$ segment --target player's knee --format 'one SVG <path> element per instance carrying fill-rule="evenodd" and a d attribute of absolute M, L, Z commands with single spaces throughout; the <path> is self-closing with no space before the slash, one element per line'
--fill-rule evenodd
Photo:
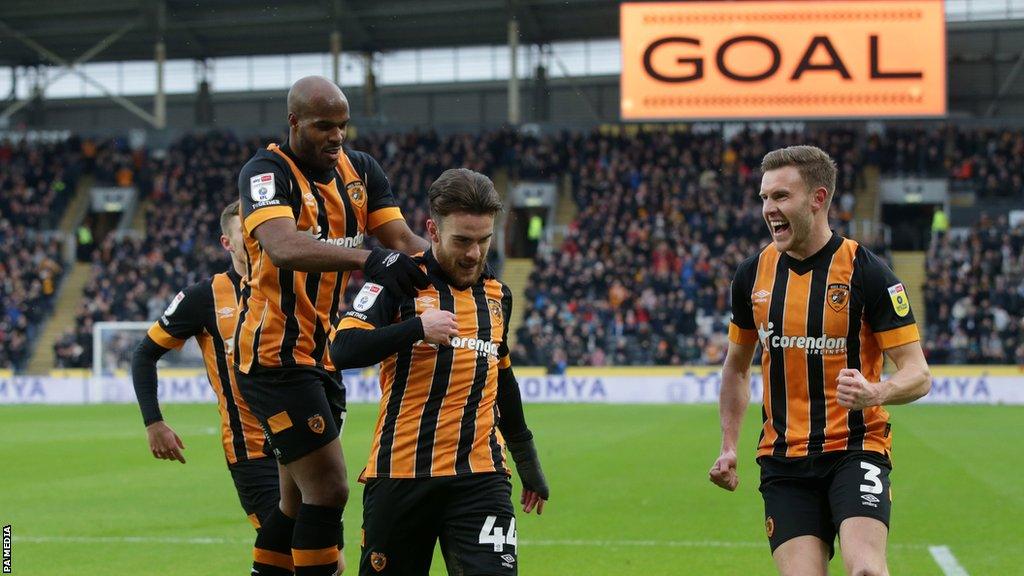
<path fill-rule="evenodd" d="M 879 566 L 870 564 L 855 564 L 850 572 L 850 576 L 888 576 L 888 571 L 884 565 Z"/>
<path fill-rule="evenodd" d="M 320 483 L 311 494 L 304 495 L 304 500 L 310 503 L 323 506 L 342 507 L 346 505 L 349 495 L 349 487 L 346 480 L 338 478 Z"/>
<path fill-rule="evenodd" d="M 279 505 L 279 507 L 282 513 L 290 518 L 294 518 L 297 516 L 299 508 L 301 504 L 301 493 L 295 492 L 294 494 L 290 494 L 286 497 L 283 493 Z"/>

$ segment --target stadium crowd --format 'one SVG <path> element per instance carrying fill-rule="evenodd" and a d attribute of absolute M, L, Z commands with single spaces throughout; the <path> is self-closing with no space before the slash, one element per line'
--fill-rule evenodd
<path fill-rule="evenodd" d="M 939 128 L 889 129 L 884 136 L 873 136 L 868 145 L 871 155 L 877 158 L 883 173 L 894 175 L 944 177 L 955 183 L 966 183 L 981 196 L 1024 200 L 1024 130 L 998 129 L 964 129 L 951 124 Z"/>
<path fill-rule="evenodd" d="M 23 369 L 31 352 L 31 346 L 41 322 L 52 310 L 54 295 L 63 272 L 60 240 L 44 232 L 56 228 L 74 191 L 79 168 L 79 141 L 71 140 L 55 143 L 31 143 L 24 140 L 17 142 L 0 140 L 0 314 L 0 368 Z"/>
<path fill-rule="evenodd" d="M 727 347 L 725 334 L 730 312 L 730 286 L 733 272 L 742 260 L 757 253 L 766 240 L 758 194 L 760 158 L 771 149 L 810 141 L 828 150 L 841 166 L 839 190 L 852 194 L 862 162 L 853 132 L 834 130 L 800 134 L 768 131 L 743 131 L 724 142 L 718 133 L 667 132 L 603 133 L 570 136 L 571 144 L 551 147 L 568 155 L 559 163 L 569 168 L 579 211 L 559 252 L 540 250 L 527 290 L 526 311 L 513 353 L 515 363 L 544 366 L 556 373 L 571 365 L 648 365 L 719 364 Z M 836 224 L 850 217 L 841 210 L 842 199 L 833 202 Z"/>
<path fill-rule="evenodd" d="M 243 141 L 224 133 L 213 132 L 203 135 L 188 135 L 173 143 L 162 156 L 140 155 L 114 145 L 97 156 L 97 180 L 121 185 L 132 184 L 138 174 L 146 176 L 144 186 L 140 178 L 140 194 L 151 201 L 144 203 L 145 234 L 139 235 L 109 235 L 100 243 L 92 258 L 92 277 L 83 294 L 74 328 L 69 329 L 55 345 L 56 362 L 63 367 L 87 367 L 92 365 L 92 331 L 94 323 L 104 321 L 150 321 L 159 317 L 177 291 L 198 280 L 227 268 L 228 260 L 218 241 L 220 210 L 237 196 L 236 176 L 239 168 L 260 144 L 259 140 Z M 112 345 L 105 350 L 116 361 L 127 361 L 133 343 L 125 340 L 122 346 Z"/>
<path fill-rule="evenodd" d="M 985 216 L 964 235 L 943 234 L 933 239 L 927 254 L 927 281 L 923 289 L 926 309 L 925 349 L 932 364 L 1024 364 L 1024 223 L 1011 228 L 1005 215 L 1001 215 L 994 219 Z"/>
<path fill-rule="evenodd" d="M 542 242 L 522 307 L 524 314 L 513 352 L 515 363 L 547 366 L 556 373 L 569 365 L 718 364 L 725 355 L 731 272 L 766 241 L 758 196 L 760 158 L 772 148 L 809 142 L 823 147 L 837 159 L 840 179 L 830 216 L 839 231 L 851 219 L 862 167 L 876 164 L 885 174 L 942 175 L 971 183 L 995 194 L 1020 194 L 1022 133 L 937 129 L 896 129 L 864 139 L 852 130 L 834 128 L 797 132 L 744 130 L 723 141 L 720 133 L 670 130 L 612 128 L 538 135 L 507 130 L 443 136 L 429 131 L 361 135 L 350 143 L 378 159 L 388 174 L 400 205 L 413 230 L 422 234 L 426 226 L 425 189 L 447 166 L 465 166 L 488 174 L 503 167 L 512 179 L 547 179 L 571 182 L 578 213 L 558 250 Z M 177 290 L 228 265 L 217 239 L 219 209 L 236 197 L 235 172 L 266 139 L 243 139 L 222 131 L 182 137 L 160 155 L 129 148 L 124 141 L 72 142 L 52 154 L 75 155 L 79 163 L 65 163 L 47 172 L 47 148 L 0 148 L 0 162 L 29 167 L 0 173 L 3 215 L 32 228 L 51 227 L 74 182 L 66 167 L 78 165 L 102 183 L 138 185 L 145 199 L 146 233 L 104 238 L 92 256 L 93 273 L 75 323 L 53 347 L 60 367 L 91 366 L 92 327 L 98 321 L 150 321 L 158 317 Z M 966 239 L 944 235 L 929 251 L 926 346 L 934 362 L 1024 362 L 1021 334 L 1021 231 L 996 221 L 997 234 L 980 225 Z M 8 311 L 0 325 L 0 353 L 14 365 L 10 349 L 17 348 L 23 363 L 25 333 L 9 326 L 46 313 L 27 278 L 17 290 L 4 282 L 4 306 Z M 16 251 L 20 262 L 3 264 L 48 276 L 49 284 L 39 280 L 40 294 L 60 276 L 59 260 L 44 241 L 39 247 Z M 111 349 L 112 357 L 127 356 L 130 342 Z M 877 238 L 868 245 L 885 256 L 884 244 Z M 38 210 L 39 198 L 58 209 Z M 38 265 L 47 254 L 56 267 Z M 357 290 L 362 280 L 355 276 L 348 289 Z"/>

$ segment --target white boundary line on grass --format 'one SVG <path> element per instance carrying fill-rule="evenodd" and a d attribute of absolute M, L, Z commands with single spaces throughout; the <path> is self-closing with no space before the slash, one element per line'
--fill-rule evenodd
<path fill-rule="evenodd" d="M 942 571 L 945 576 L 970 576 L 967 572 L 959 563 L 948 546 L 929 546 L 929 552 Z"/>

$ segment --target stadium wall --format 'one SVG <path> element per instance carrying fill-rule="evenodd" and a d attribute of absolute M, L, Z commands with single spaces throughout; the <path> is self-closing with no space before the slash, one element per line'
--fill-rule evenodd
<path fill-rule="evenodd" d="M 714 367 L 638 368 L 576 369 L 566 376 L 543 375 L 537 370 L 524 370 L 519 374 L 520 388 L 525 402 L 552 403 L 643 404 L 703 404 L 716 403 L 721 382 L 720 370 Z M 65 374 L 50 376 L 0 376 L 0 405 L 19 404 L 78 404 L 135 403 L 135 396 L 130 378 L 125 376 L 103 377 Z M 1024 368 L 983 366 L 933 367 L 932 391 L 920 402 L 934 404 L 1024 405 Z M 166 403 L 215 403 L 216 399 L 203 372 L 180 372 L 176 375 L 162 377 L 158 388 L 160 400 Z M 380 397 L 377 375 L 355 372 L 345 375 L 348 401 L 357 403 L 378 402 Z M 755 372 L 751 379 L 751 397 L 756 402 L 761 398 L 762 382 L 760 374 Z"/>
<path fill-rule="evenodd" d="M 428 127 L 442 131 L 482 129 L 501 126 L 507 122 L 507 84 L 503 82 L 444 83 L 382 87 L 378 89 L 378 115 L 368 115 L 362 87 L 345 88 L 350 103 L 353 123 L 359 129 L 375 129 L 402 130 Z M 172 138 L 179 133 L 213 128 L 229 129 L 242 134 L 272 134 L 282 132 L 286 124 L 286 90 L 225 93 L 213 93 L 213 122 L 209 125 L 198 125 L 195 118 L 196 94 L 167 95 L 167 121 L 169 128 L 162 136 Z M 585 127 L 619 120 L 618 76 L 607 76 L 574 80 L 548 79 L 547 118 L 540 117 L 538 105 L 528 82 L 524 82 L 522 101 L 523 121 Z M 32 125 L 37 129 L 66 129 L 82 135 L 123 135 L 127 130 L 143 128 L 141 120 L 117 104 L 102 98 L 85 98 L 46 101 L 43 123 Z M 152 106 L 152 97 L 130 97 L 131 101 L 144 108 Z"/>
<path fill-rule="evenodd" d="M 949 23 L 947 28 L 948 96 L 950 118 L 991 119 L 1024 126 L 1024 74 L 1018 74 L 1004 87 L 1024 51 L 1024 20 Z M 371 117 L 366 111 L 362 86 L 347 87 L 356 127 L 369 129 L 385 127 L 390 130 L 430 127 L 440 130 L 475 130 L 503 125 L 507 119 L 507 81 L 488 81 L 383 86 L 378 88 L 377 114 Z M 529 77 L 520 81 L 523 121 L 574 127 L 619 121 L 619 79 L 618 75 L 547 79 L 548 93 L 540 94 Z M 210 128 L 230 129 L 242 133 L 272 134 L 284 130 L 286 90 L 212 93 L 213 121 L 209 126 L 196 123 L 196 94 L 172 94 L 167 97 L 168 128 L 162 136 Z M 105 98 L 53 99 L 42 103 L 42 120 L 29 126 L 34 129 L 66 129 L 87 135 L 111 135 L 146 127 L 137 117 Z M 152 96 L 127 98 L 145 109 L 152 108 Z M 11 125 L 15 127 L 28 111 L 23 110 Z M 990 108 L 998 98 L 998 104 L 989 116 Z"/>

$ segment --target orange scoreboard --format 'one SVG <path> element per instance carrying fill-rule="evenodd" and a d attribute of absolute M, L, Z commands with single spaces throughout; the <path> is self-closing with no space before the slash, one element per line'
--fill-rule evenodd
<path fill-rule="evenodd" d="M 832 1 L 754 0 L 730 2 L 686 2 L 622 3 L 620 10 L 622 69 L 620 84 L 622 120 L 675 120 L 728 119 L 933 117 L 946 115 L 945 17 L 942 0 L 840 0 Z"/>

